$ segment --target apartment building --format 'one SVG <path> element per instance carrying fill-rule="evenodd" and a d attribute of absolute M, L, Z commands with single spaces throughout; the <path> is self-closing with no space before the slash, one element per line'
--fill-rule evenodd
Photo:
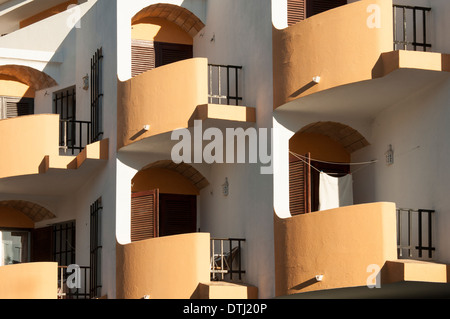
<path fill-rule="evenodd" d="M 448 223 L 446 168 L 449 152 L 446 129 L 450 60 L 450 44 L 445 37 L 446 15 L 450 7 L 444 0 L 403 1 L 381 0 L 342 1 L 312 0 L 174 0 L 161 2 L 148 0 L 26 1 L 0 1 L 0 248 L 0 298 L 217 299 L 255 299 L 336 296 L 429 296 L 448 292 L 447 265 L 450 261 L 446 232 Z"/>

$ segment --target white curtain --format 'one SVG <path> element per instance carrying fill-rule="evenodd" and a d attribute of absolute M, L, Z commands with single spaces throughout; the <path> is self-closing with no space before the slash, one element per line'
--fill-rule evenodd
<path fill-rule="evenodd" d="M 326 210 L 341 207 L 353 205 L 353 184 L 352 175 L 347 175 L 343 177 L 332 177 L 325 173 L 321 172 L 320 174 L 319 191 L 319 211 Z"/>

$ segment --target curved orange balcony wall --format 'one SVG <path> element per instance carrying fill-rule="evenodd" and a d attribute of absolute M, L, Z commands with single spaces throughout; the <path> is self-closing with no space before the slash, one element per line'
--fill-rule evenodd
<path fill-rule="evenodd" d="M 10 265 L 0 267 L 0 299 L 57 299 L 58 279 L 57 263 L 25 263 L 27 264 Z"/>
<path fill-rule="evenodd" d="M 58 156 L 59 134 L 59 115 L 46 114 L 34 115 L 25 116 L 9 119 L 0 120 L 0 155 L 0 178 L 10 177 L 24 175 L 38 174 L 41 165 L 46 156 Z"/>
<path fill-rule="evenodd" d="M 148 295 L 152 299 L 183 299 L 198 298 L 197 289 L 200 283 L 207 283 L 210 279 L 209 265 L 210 241 L 210 235 L 206 233 L 194 233 L 156 238 L 131 243 L 124 245 L 117 244 L 116 263 L 117 267 L 116 274 L 117 299 L 141 299 Z"/>
<path fill-rule="evenodd" d="M 381 269 L 387 260 L 397 260 L 396 223 L 395 203 L 372 203 L 370 204 L 356 205 L 302 215 L 284 219 L 274 216 L 275 246 L 276 296 L 283 296 L 296 293 L 339 288 L 362 286 L 366 286 L 370 275 L 377 266 Z M 315 280 L 318 275 L 323 275 L 322 281 Z"/>
<path fill-rule="evenodd" d="M 308 18 L 282 30 L 273 29 L 274 98 L 274 109 L 288 102 L 310 94 L 343 85 L 373 79 L 372 73 L 382 52 L 393 51 L 393 5 L 391 0 L 363 0 L 339 7 Z M 313 80 L 315 76 L 320 76 L 320 81 L 317 85 Z"/>
<path fill-rule="evenodd" d="M 208 103 L 208 70 L 206 58 L 193 58 L 162 66 L 139 75 L 124 82 L 118 82 L 118 149 L 148 137 L 172 131 L 176 129 L 188 127 L 188 122 L 197 106 Z M 148 124 L 150 128 L 147 132 L 142 128 Z"/>

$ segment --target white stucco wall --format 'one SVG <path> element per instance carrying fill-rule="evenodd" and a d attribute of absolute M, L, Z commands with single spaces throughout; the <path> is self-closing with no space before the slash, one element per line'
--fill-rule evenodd
<path fill-rule="evenodd" d="M 244 260 L 246 271 L 246 282 L 258 287 L 261 299 L 274 296 L 273 217 L 272 175 L 261 175 L 259 164 L 213 164 L 211 168 L 211 185 L 202 192 L 201 200 L 206 216 L 202 218 L 202 230 L 210 231 L 213 236 L 237 236 L 246 238 Z M 206 26 L 194 39 L 194 56 L 207 57 L 209 63 L 220 64 L 239 65 L 243 66 L 243 105 L 257 108 L 257 128 L 272 128 L 272 87 L 272 4 L 270 0 L 226 1 L 214 0 L 207 3 Z M 226 177 L 229 181 L 230 193 L 228 197 L 222 196 L 221 189 Z"/>
<path fill-rule="evenodd" d="M 77 190 L 63 196 L 57 196 L 33 194 L 0 194 L 1 199 L 18 199 L 31 201 L 50 209 L 57 217 L 38 224 L 37 227 L 76 219 L 76 262 L 83 266 L 89 266 L 90 206 L 101 196 L 103 204 L 101 232 L 102 236 L 102 293 L 111 298 L 115 298 L 115 224 L 116 200 L 115 181 L 116 163 L 115 159 L 117 110 L 117 87 L 116 2 L 109 0 L 90 0 L 78 6 L 78 11 L 66 11 L 0 38 L 0 47 L 25 50 L 32 52 L 53 52 L 58 59 L 58 63 L 41 61 L 43 71 L 54 77 L 60 85 L 36 92 L 35 113 L 53 113 L 53 105 L 52 98 L 55 91 L 75 85 L 77 89 L 77 120 L 90 120 L 90 90 L 82 90 L 84 76 L 91 73 L 91 59 L 98 48 L 103 47 L 103 117 L 104 137 L 109 139 L 109 160 Z M 68 27 L 68 23 L 71 19 L 79 22 Z M 24 65 L 33 66 L 31 61 L 23 60 Z M 74 20 L 74 15 L 80 19 Z"/>
<path fill-rule="evenodd" d="M 383 201 L 395 202 L 399 208 L 427 209 L 436 209 L 436 234 L 437 260 L 444 262 L 450 262 L 450 247 L 446 238 L 446 230 L 450 224 L 450 200 L 448 194 L 448 181 L 450 174 L 447 167 L 450 162 L 450 134 L 447 129 L 450 118 L 449 96 L 450 80 L 439 83 L 433 83 L 429 86 L 381 112 L 375 119 L 371 127 L 370 139 L 371 145 L 353 154 L 352 158 L 353 162 L 378 159 L 378 163 L 363 169 L 353 174 L 355 199 L 356 203 L 361 203 Z M 394 164 L 389 167 L 386 163 L 384 157 L 390 143 L 394 150 Z"/>

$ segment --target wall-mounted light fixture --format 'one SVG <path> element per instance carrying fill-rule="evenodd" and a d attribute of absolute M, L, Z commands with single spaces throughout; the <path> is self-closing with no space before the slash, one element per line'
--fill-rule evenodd
<path fill-rule="evenodd" d="M 228 177 L 227 179 L 226 177 L 225 182 L 222 186 L 222 191 L 224 196 L 228 196 L 229 194 L 229 186 Z"/>
<path fill-rule="evenodd" d="M 385 154 L 386 162 L 387 166 L 388 164 L 389 166 L 394 164 L 394 152 L 392 146 L 393 145 L 389 145 L 389 149 L 388 150 Z"/>
<path fill-rule="evenodd" d="M 145 131 L 149 131 L 150 129 L 150 125 L 144 125 L 143 130 Z"/>
<path fill-rule="evenodd" d="M 317 84 L 319 84 L 321 80 L 321 77 L 319 76 L 314 76 L 312 81 Z"/>
<path fill-rule="evenodd" d="M 87 73 L 86 76 L 83 77 L 83 88 L 84 90 L 88 90 L 89 88 L 89 76 Z"/>
<path fill-rule="evenodd" d="M 324 276 L 322 275 L 316 275 L 316 279 L 319 283 L 320 282 L 322 281 Z"/>

